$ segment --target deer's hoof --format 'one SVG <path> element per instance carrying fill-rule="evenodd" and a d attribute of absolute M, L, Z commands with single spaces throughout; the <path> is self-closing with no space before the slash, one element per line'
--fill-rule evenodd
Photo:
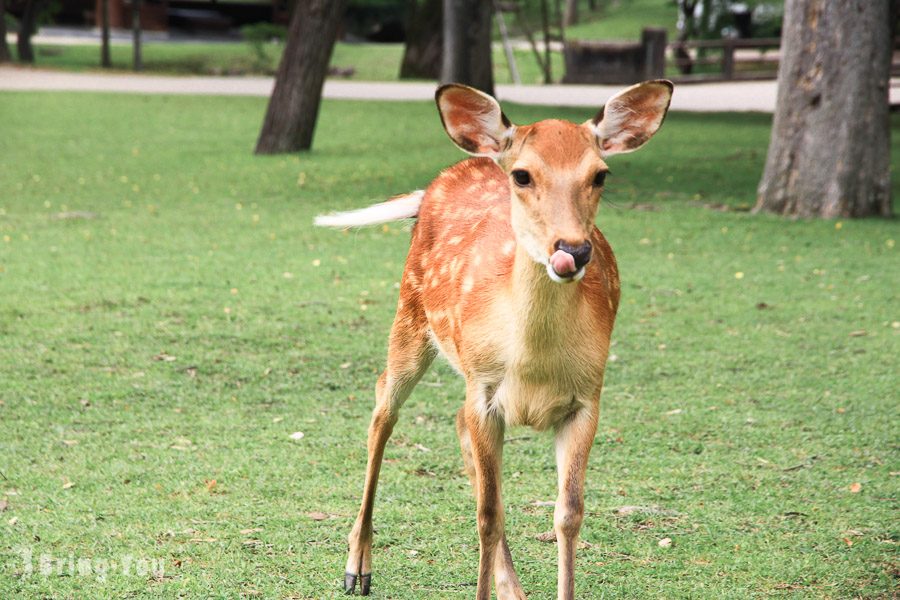
<path fill-rule="evenodd" d="M 346 594 L 351 595 L 355 593 L 356 582 L 358 576 L 360 585 L 360 594 L 364 596 L 369 595 L 371 583 L 371 573 L 357 576 L 356 574 L 350 573 L 345 573 L 344 588 Z"/>
<path fill-rule="evenodd" d="M 344 587 L 345 593 L 349 595 L 353 595 L 355 591 L 357 576 L 356 574 L 349 573 L 345 573 Z"/>

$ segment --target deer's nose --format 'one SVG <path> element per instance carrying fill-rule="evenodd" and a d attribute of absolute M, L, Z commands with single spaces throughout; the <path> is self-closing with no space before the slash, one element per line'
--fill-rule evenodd
<path fill-rule="evenodd" d="M 558 240 L 554 245 L 555 250 L 560 250 L 569 254 L 573 257 L 576 271 L 580 269 L 590 261 L 592 252 L 592 246 L 589 241 L 585 241 L 578 244 L 571 244 L 562 240 Z"/>

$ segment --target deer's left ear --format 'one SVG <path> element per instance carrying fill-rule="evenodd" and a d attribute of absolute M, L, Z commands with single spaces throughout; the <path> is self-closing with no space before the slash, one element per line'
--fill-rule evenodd
<path fill-rule="evenodd" d="M 604 157 L 616 154 L 631 152 L 641 147 L 653 136 L 662 124 L 669 106 L 674 86 L 669 80 L 655 80 L 641 83 L 633 86 L 612 97 L 590 122 L 599 141 L 601 152 Z"/>
<path fill-rule="evenodd" d="M 514 130 L 513 125 L 503 113 L 497 101 L 489 95 L 467 86 L 456 84 L 447 84 L 437 90 L 435 98 L 444 128 L 454 143 L 469 154 L 497 159 L 506 145 L 506 140 Z"/>

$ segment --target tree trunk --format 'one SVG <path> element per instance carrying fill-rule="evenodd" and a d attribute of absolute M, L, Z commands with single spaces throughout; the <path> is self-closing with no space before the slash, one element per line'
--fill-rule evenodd
<path fill-rule="evenodd" d="M 441 83 L 459 83 L 471 86 L 492 95 L 494 86 L 492 63 L 491 34 L 491 3 L 486 0 L 444 0 L 444 32 Z"/>
<path fill-rule="evenodd" d="M 37 18 L 44 4 L 44 0 L 27 0 L 24 5 L 23 11 L 19 23 L 19 28 L 17 34 L 17 50 L 19 62 L 26 63 L 34 63 L 34 53 L 31 39 L 37 28 Z"/>
<path fill-rule="evenodd" d="M 11 62 L 12 57 L 9 46 L 6 39 L 7 33 L 5 14 L 6 9 L 5 4 L 5 0 L 0 0 L 0 63 Z"/>
<path fill-rule="evenodd" d="M 110 51 L 110 31 L 109 0 L 101 0 L 101 67 L 108 68 L 112 67 Z"/>
<path fill-rule="evenodd" d="M 426 0 L 421 4 L 415 0 L 408 0 L 407 39 L 400 71 L 400 79 L 427 79 L 436 80 L 440 77 L 442 62 L 443 38 L 443 0 Z"/>
<path fill-rule="evenodd" d="M 291 19 L 285 48 L 279 65 L 274 88 L 256 147 L 256 154 L 274 154 L 310 149 L 318 113 L 325 77 L 343 13 L 344 0 L 300 0 L 295 7 Z"/>
<path fill-rule="evenodd" d="M 132 15 L 133 43 L 133 71 L 142 71 L 142 42 L 141 35 L 142 31 L 141 26 L 141 0 L 132 0 L 132 6 L 133 10 Z"/>
<path fill-rule="evenodd" d="M 891 59 L 891 0 L 849 0 L 839 3 L 823 0 L 788 0 L 785 9 L 777 103 L 765 170 L 759 185 L 755 211 L 768 211 L 790 216 L 831 218 L 891 215 L 888 84 Z"/>
<path fill-rule="evenodd" d="M 579 22 L 578 5 L 578 0 L 565 0 L 564 18 L 563 22 L 566 27 L 574 25 Z"/>

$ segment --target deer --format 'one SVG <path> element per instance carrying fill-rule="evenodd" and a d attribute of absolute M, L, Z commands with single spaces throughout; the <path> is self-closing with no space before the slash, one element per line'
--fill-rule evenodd
<path fill-rule="evenodd" d="M 504 528 L 504 508 L 501 496 L 501 470 L 505 428 L 519 425 L 554 432 L 558 482 L 553 521 L 558 549 L 557 598 L 574 599 L 574 571 L 576 548 L 584 516 L 584 486 L 588 459 L 598 425 L 601 391 L 620 294 L 619 273 L 613 251 L 595 223 L 608 169 L 606 158 L 639 149 L 658 131 L 668 110 L 674 86 L 665 79 L 636 84 L 611 97 L 594 117 L 581 124 L 551 119 L 521 126 L 512 124 L 493 97 L 459 83 L 439 86 L 434 96 L 443 126 L 453 143 L 472 156 L 443 170 L 426 188 L 366 208 L 316 217 L 315 225 L 348 228 L 414 218 L 410 246 L 400 284 L 398 305 L 388 341 L 387 365 L 377 381 L 367 443 L 368 456 L 360 509 L 349 536 L 343 589 L 348 594 L 370 595 L 372 578 L 373 507 L 385 446 L 398 420 L 399 410 L 438 353 L 465 378 L 465 400 L 455 419 L 465 469 L 475 495 L 479 554 L 476 599 L 490 600 L 493 585 L 499 600 L 526 598 L 514 567 Z"/>

